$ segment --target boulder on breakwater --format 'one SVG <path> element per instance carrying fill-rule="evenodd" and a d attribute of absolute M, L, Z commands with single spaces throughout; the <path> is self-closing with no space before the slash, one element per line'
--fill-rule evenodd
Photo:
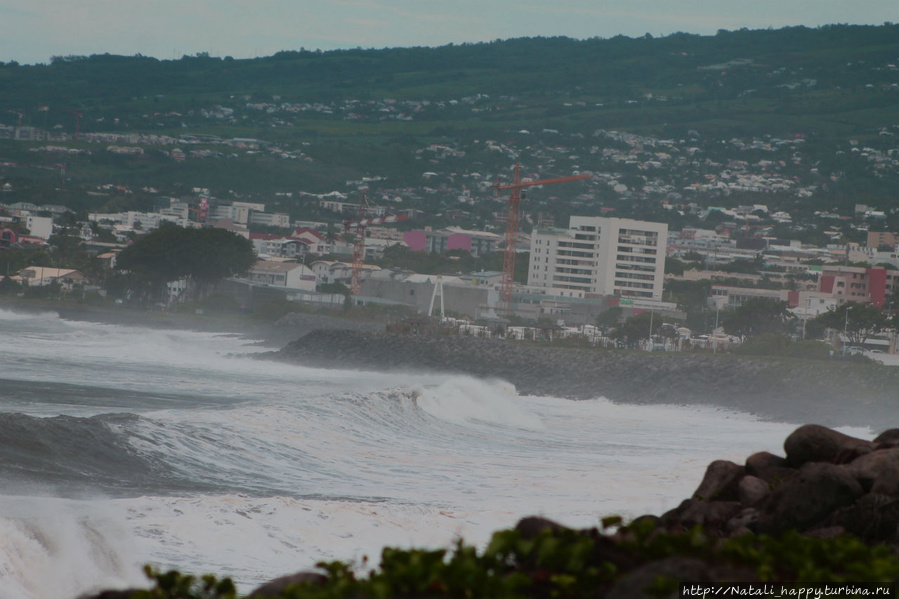
<path fill-rule="evenodd" d="M 779 572 L 770 571 L 763 577 L 758 565 L 759 552 L 766 552 L 764 539 L 786 539 L 789 533 L 809 539 L 851 539 L 873 548 L 884 547 L 878 559 L 891 560 L 891 566 L 878 566 L 899 574 L 899 459 L 899 429 L 890 429 L 869 442 L 814 423 L 799 427 L 785 439 L 785 457 L 765 452 L 751 455 L 741 464 L 723 460 L 713 461 L 693 495 L 662 516 L 642 516 L 628 526 L 602 531 L 595 528 L 576 530 L 537 516 L 521 519 L 511 537 L 502 531 L 507 546 L 549 548 L 566 559 L 528 558 L 515 558 L 514 573 L 529 580 L 530 586 L 522 587 L 521 597 L 544 597 L 559 581 L 576 590 L 576 575 L 553 573 L 553 568 L 565 568 L 572 558 L 562 547 L 577 547 L 583 576 L 597 577 L 585 594 L 564 595 L 613 598 L 657 596 L 659 576 L 670 582 L 752 582 L 762 580 L 797 581 L 810 558 L 815 568 L 844 568 L 848 582 L 866 574 L 852 568 L 873 566 L 845 561 L 865 560 L 856 547 L 845 555 L 832 555 L 813 544 L 810 555 L 798 559 L 801 565 L 782 563 L 783 555 L 772 557 Z M 328 577 L 316 572 L 301 572 L 272 580 L 253 591 L 248 598 L 306 596 L 290 589 L 298 583 L 316 588 L 329 583 Z M 81 599 L 128 599 L 138 591 L 108 591 Z M 422 592 L 411 591 L 396 594 L 407 598 L 444 596 L 433 586 Z M 730 540 L 759 540 L 742 554 L 725 545 Z M 408 585 L 409 570 L 398 577 Z M 801 546 L 792 538 L 790 549 Z"/>
<path fill-rule="evenodd" d="M 409 336 L 357 331 L 315 330 L 267 357 L 316 367 L 406 372 L 432 371 L 502 379 L 515 385 L 519 393 L 578 399 L 605 397 L 615 402 L 653 404 L 706 404 L 747 412 L 763 418 L 798 423 L 813 421 L 830 426 L 878 426 L 885 420 L 899 415 L 899 367 L 832 361 L 788 360 L 701 353 L 649 353 L 606 349 L 560 347 L 550 344 L 459 336 Z"/>

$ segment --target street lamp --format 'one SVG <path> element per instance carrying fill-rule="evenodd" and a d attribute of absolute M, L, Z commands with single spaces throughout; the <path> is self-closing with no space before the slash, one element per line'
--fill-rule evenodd
<path fill-rule="evenodd" d="M 848 332 L 847 334 L 848 326 L 848 321 L 849 313 L 853 307 L 849 306 L 846 309 L 844 325 L 843 355 L 845 356 L 846 352 L 846 347 L 848 343 Z"/>
<path fill-rule="evenodd" d="M 802 320 L 802 339 L 805 340 L 806 336 L 806 327 L 807 321 L 810 317 L 810 307 L 811 297 L 807 297 L 807 307 L 806 311 Z"/>
<path fill-rule="evenodd" d="M 712 343 L 713 349 L 713 354 L 717 354 L 717 347 L 718 341 L 717 332 L 719 320 L 720 303 L 716 301 L 716 309 L 715 328 L 713 331 Z"/>
<path fill-rule="evenodd" d="M 890 330 L 890 345 L 889 350 L 891 353 L 895 351 L 896 329 L 896 319 L 893 313 L 893 302 L 889 302 L 888 319 L 889 326 Z"/>

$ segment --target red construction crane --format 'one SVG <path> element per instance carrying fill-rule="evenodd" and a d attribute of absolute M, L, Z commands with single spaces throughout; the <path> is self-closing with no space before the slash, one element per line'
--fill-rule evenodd
<path fill-rule="evenodd" d="M 520 204 L 523 188 L 580 180 L 590 178 L 590 174 L 583 174 L 551 179 L 522 181 L 520 177 L 520 164 L 515 164 L 513 183 L 503 184 L 496 182 L 493 186 L 498 193 L 502 190 L 512 190 L 508 200 L 507 226 L 506 228 L 502 279 L 500 299 L 502 311 L 508 314 L 511 304 L 520 212 Z"/>
<path fill-rule="evenodd" d="M 365 231 L 370 226 L 398 222 L 408 219 L 409 215 L 390 215 L 379 217 L 365 218 L 367 210 L 367 197 L 363 193 L 355 222 L 347 219 L 344 224 L 344 231 L 349 232 L 354 228 L 353 260 L 351 274 L 351 284 L 350 288 L 352 296 L 358 296 L 361 292 L 361 277 L 364 264 L 365 252 Z"/>
<path fill-rule="evenodd" d="M 23 117 L 25 116 L 25 112 L 22 110 L 8 110 L 8 112 L 19 115 L 18 116 L 17 125 L 17 129 L 20 129 L 22 125 Z"/>
<path fill-rule="evenodd" d="M 83 115 L 82 111 L 72 110 L 68 110 L 66 111 L 74 115 L 76 119 L 75 124 L 74 140 L 76 143 L 79 139 L 80 120 Z"/>

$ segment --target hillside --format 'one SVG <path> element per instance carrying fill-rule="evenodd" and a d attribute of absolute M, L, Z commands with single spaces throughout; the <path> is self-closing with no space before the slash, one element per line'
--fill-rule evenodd
<path fill-rule="evenodd" d="M 163 61 L 143 56 L 56 57 L 47 65 L 0 64 L 0 179 L 11 184 L 3 200 L 67 204 L 81 211 L 153 208 L 164 194 L 183 196 L 200 187 L 221 198 L 234 195 L 267 203 L 298 218 L 327 218 L 316 206 L 316 195 L 337 191 L 349 197 L 368 186 L 374 200 L 483 226 L 500 205 L 491 202 L 490 184 L 519 159 L 528 173 L 549 177 L 587 170 L 597 175 L 593 182 L 572 187 L 564 202 L 553 202 L 536 191 L 534 210 L 545 210 L 557 218 L 611 208 L 623 215 L 677 221 L 655 200 L 697 201 L 703 205 L 755 201 L 811 213 L 816 208 L 848 210 L 857 202 L 888 208 L 899 170 L 894 119 L 899 93 L 899 25 L 724 31 L 714 36 L 679 34 L 663 37 L 595 39 L 531 38 L 430 48 L 331 51 L 289 50 L 266 58 L 239 60 L 198 55 Z M 764 175 L 764 184 L 733 185 L 729 178 Z M 58 186 L 62 163 L 65 187 Z"/>

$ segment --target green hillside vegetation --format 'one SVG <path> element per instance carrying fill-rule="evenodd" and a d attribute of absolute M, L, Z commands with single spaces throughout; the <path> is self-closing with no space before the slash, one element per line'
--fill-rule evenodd
<path fill-rule="evenodd" d="M 432 217 L 459 206 L 460 191 L 467 187 L 478 200 L 489 195 L 484 185 L 519 161 L 532 172 L 552 177 L 576 171 L 607 172 L 641 197 L 656 178 L 679 190 L 737 157 L 751 166 L 769 160 L 780 175 L 816 189 L 813 198 L 777 191 L 765 193 L 763 202 L 804 212 L 822 204 L 845 209 L 860 201 L 888 207 L 899 179 L 894 159 L 895 113 L 899 97 L 899 25 L 795 27 L 773 30 L 722 31 L 712 37 L 680 33 L 662 37 L 596 39 L 530 38 L 426 48 L 360 49 L 334 51 L 288 50 L 260 59 L 215 58 L 204 54 L 173 60 L 108 55 L 56 57 L 41 66 L 0 63 L 0 150 L 0 178 L 18 191 L 5 199 L 28 202 L 31 194 L 54 203 L 67 203 L 82 211 L 142 206 L 139 202 L 86 193 L 101 183 L 154 188 L 165 194 L 186 195 L 195 187 L 209 188 L 215 196 L 248 195 L 299 218 L 321 218 L 309 201 L 272 199 L 278 192 L 355 192 L 362 177 L 376 177 L 385 197 L 404 196 L 403 208 L 422 209 Z M 614 204 L 620 198 L 604 184 L 571 188 L 570 196 L 588 191 L 592 199 L 560 206 L 535 189 L 533 207 L 563 219 L 572 213 L 590 214 L 612 205 L 621 215 L 677 221 L 677 216 L 640 203 Z M 613 161 L 604 152 L 629 148 L 626 141 L 601 134 L 612 130 L 673 141 L 680 152 L 655 172 L 641 167 L 663 148 L 648 146 L 636 163 Z M 134 142 L 143 152 L 121 156 L 106 149 L 112 142 L 84 140 L 89 133 L 167 136 Z M 54 136 L 48 141 L 14 139 L 17 122 Z M 889 164 L 878 164 L 852 150 L 869 147 L 891 157 Z M 470 220 L 485 223 L 496 206 L 478 201 Z M 66 164 L 65 189 L 40 191 L 59 180 L 59 164 Z M 758 200 L 759 193 L 728 195 L 725 203 Z M 237 139 L 261 140 L 254 148 L 238 147 Z M 752 147 L 752 139 L 767 139 L 774 149 Z M 183 162 L 172 158 L 174 148 L 188 155 Z M 801 147 L 780 142 L 801 136 Z M 436 171 L 440 178 L 424 181 L 426 171 Z M 680 156 L 702 157 L 689 165 Z M 76 119 L 82 138 L 74 141 Z M 735 152 L 733 139 L 745 141 Z"/>

